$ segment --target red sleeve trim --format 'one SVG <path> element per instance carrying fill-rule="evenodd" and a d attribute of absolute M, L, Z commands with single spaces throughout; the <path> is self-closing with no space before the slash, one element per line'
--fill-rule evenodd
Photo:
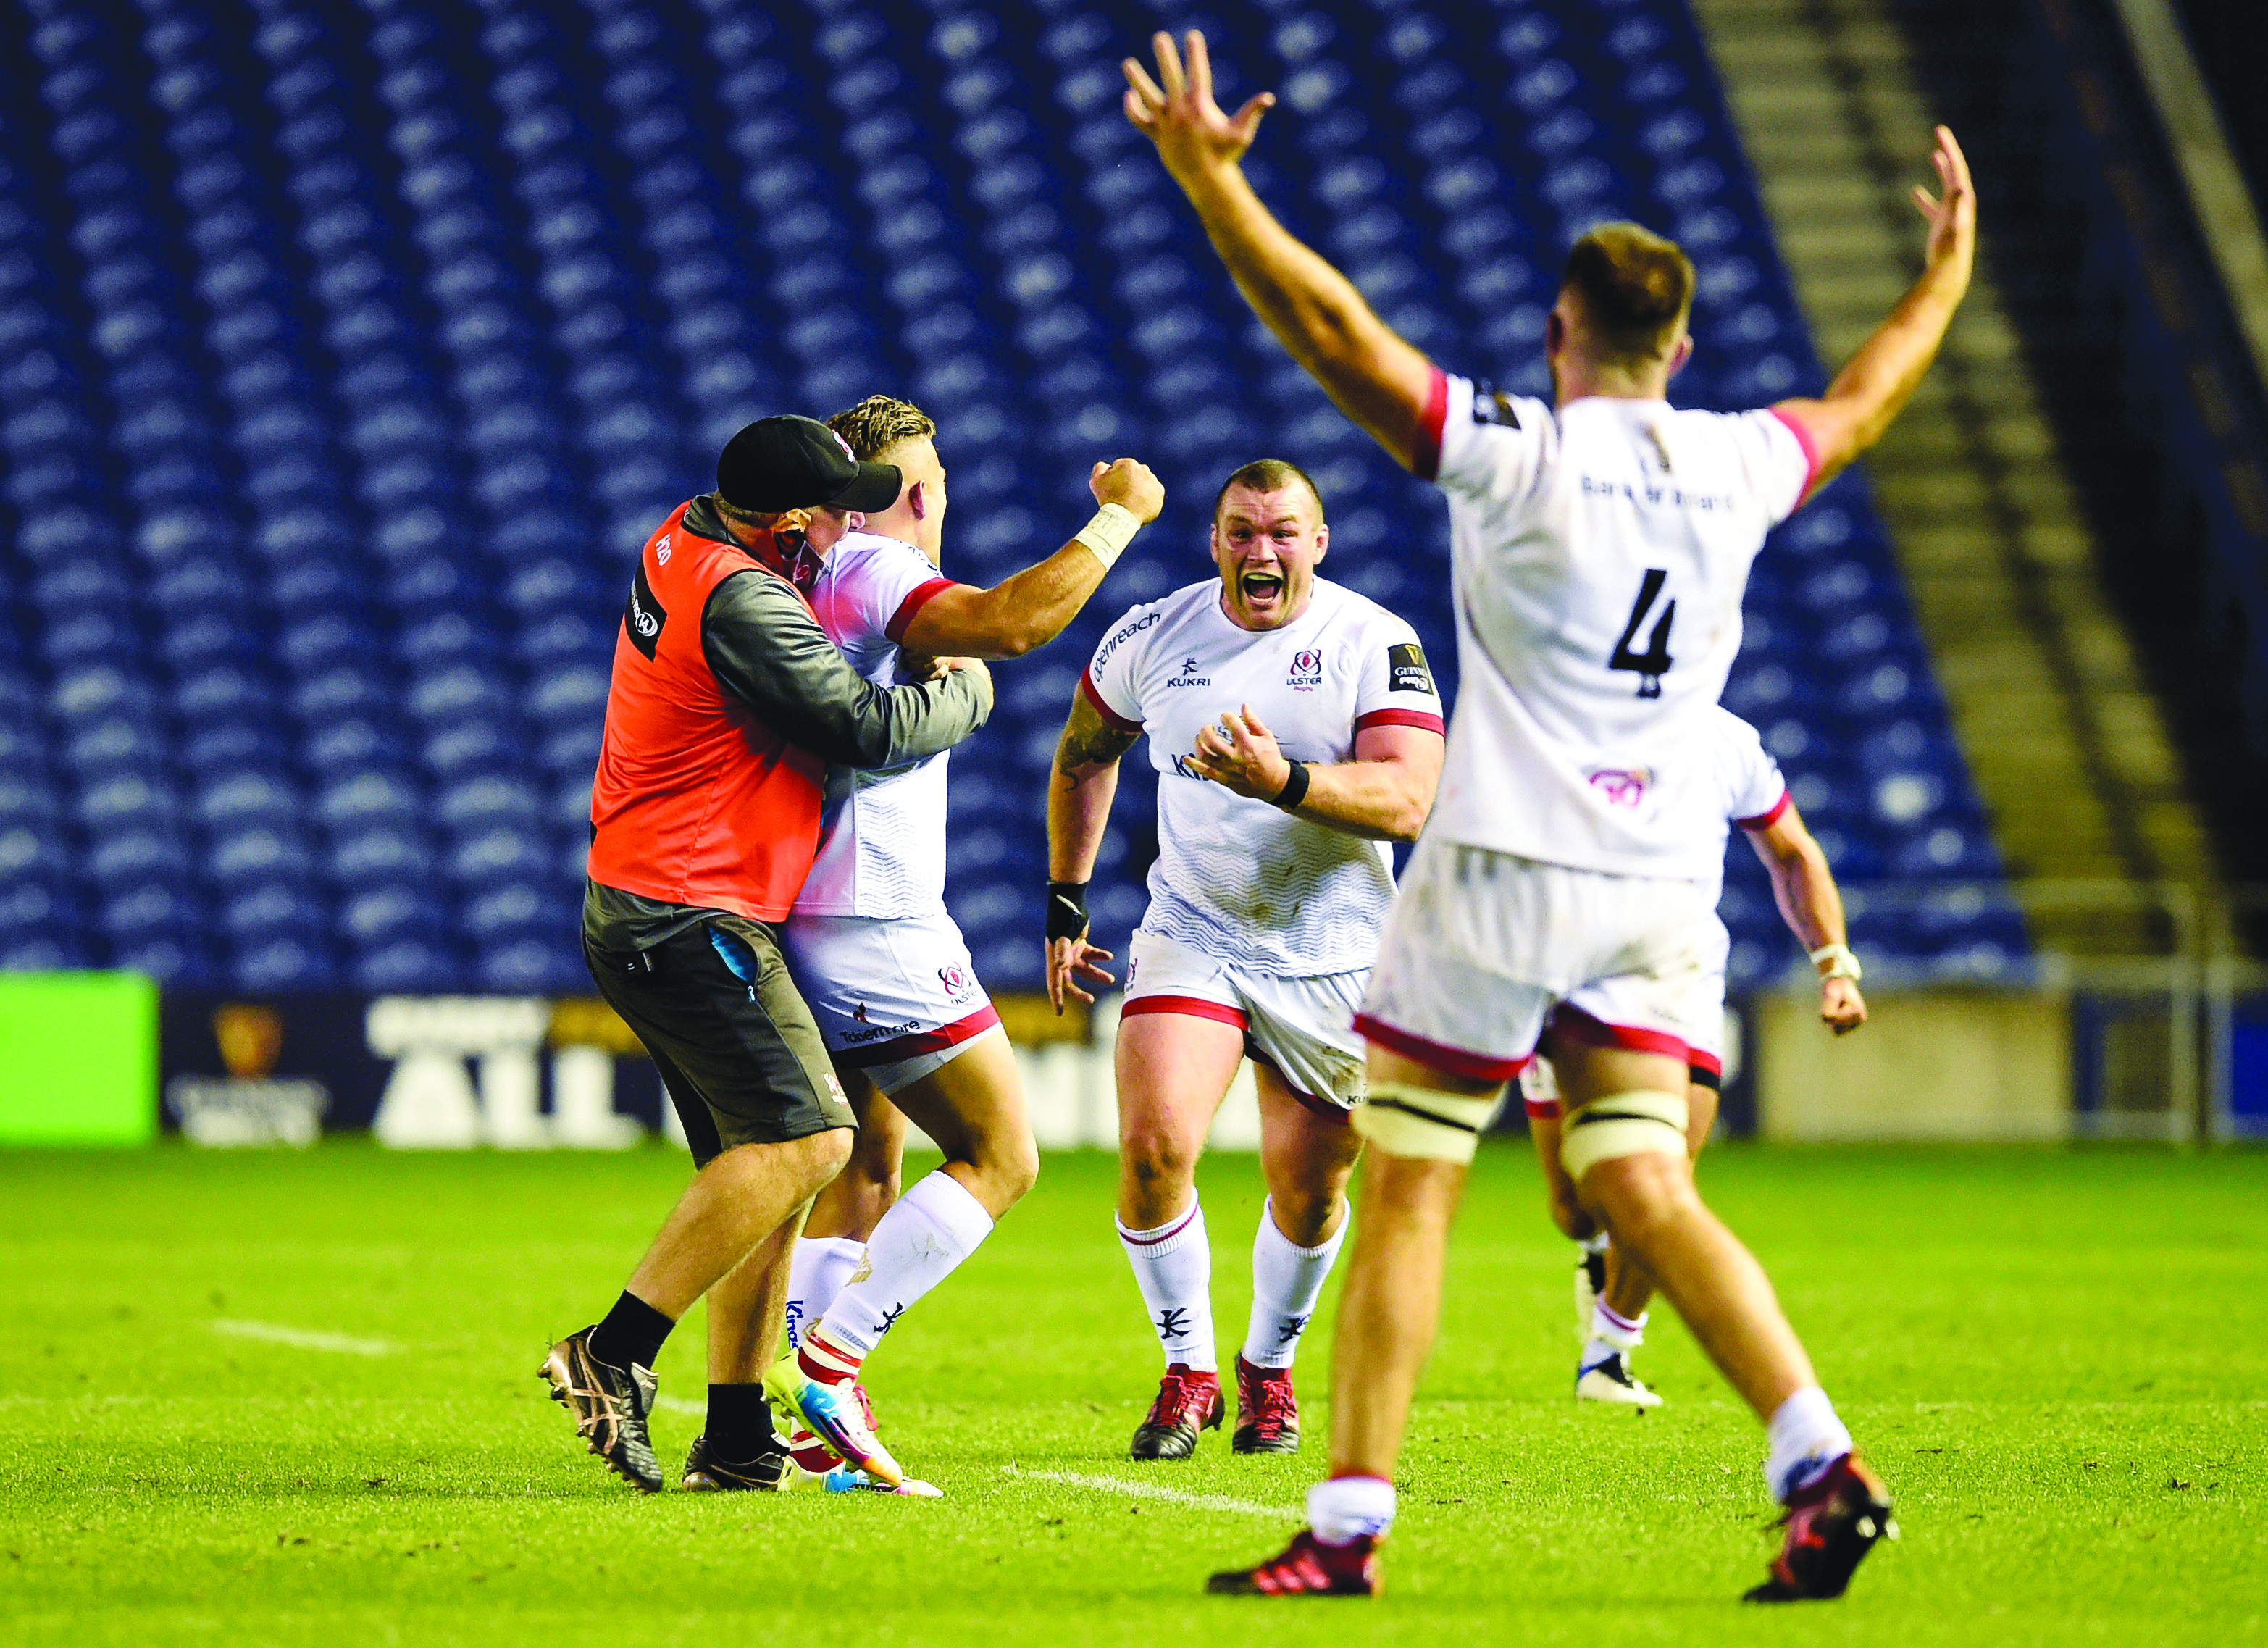
<path fill-rule="evenodd" d="M 1712 1079 L 1710 1085 L 1721 1080 L 1723 1070 L 1722 1060 L 1716 1055 L 1698 1047 L 1688 1047 L 1689 1076 L 1705 1076 Z"/>
<path fill-rule="evenodd" d="M 1788 810 L 1792 805 L 1792 794 L 1784 789 L 1778 799 L 1765 813 L 1735 820 L 1742 829 L 1752 831 L 1758 831 L 1768 828 L 1777 822 Z"/>
<path fill-rule="evenodd" d="M 1383 709 L 1359 715 L 1353 725 L 1356 733 L 1378 726 L 1411 726 L 1445 735 L 1446 726 L 1442 717 L 1430 712 L 1395 709 Z"/>
<path fill-rule="evenodd" d="M 1438 366 L 1433 366 L 1426 404 L 1421 416 L 1420 440 L 1412 471 L 1420 479 L 1430 482 L 1438 479 L 1448 401 L 1448 382 L 1447 374 Z"/>
<path fill-rule="evenodd" d="M 1808 466 L 1804 483 L 1788 513 L 1792 514 L 1808 497 L 1820 473 L 1821 460 L 1814 438 L 1802 423 L 1780 408 L 1776 406 L 1768 409 L 1793 435 L 1803 452 Z"/>
<path fill-rule="evenodd" d="M 1248 1015 L 1234 1006 L 1189 996 L 1163 994 L 1130 997 L 1122 1005 L 1122 1018 L 1150 1014 L 1181 1014 L 1221 1022 L 1242 1030 L 1249 1028 Z"/>
<path fill-rule="evenodd" d="M 917 615 L 928 602 L 948 589 L 961 587 L 954 580 L 939 578 L 924 582 L 908 593 L 885 627 L 885 635 L 892 644 L 902 644 L 906 631 Z"/>
<path fill-rule="evenodd" d="M 1108 725 L 1123 732 L 1138 733 L 1143 730 L 1143 724 L 1138 721 L 1130 720 L 1117 713 L 1102 697 L 1094 681 L 1091 668 L 1082 673 L 1081 688 L 1088 701 Z"/>

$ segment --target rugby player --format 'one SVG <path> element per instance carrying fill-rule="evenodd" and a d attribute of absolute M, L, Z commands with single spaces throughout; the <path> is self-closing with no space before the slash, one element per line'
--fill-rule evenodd
<path fill-rule="evenodd" d="M 1672 408 L 1666 384 L 1689 355 L 1693 268 L 1677 246 L 1633 224 L 1603 224 L 1574 243 L 1544 336 L 1554 402 L 1498 394 L 1444 372 L 1381 321 L 1350 282 L 1280 226 L 1252 190 L 1239 164 L 1273 97 L 1255 96 L 1232 119 L 1215 102 L 1202 36 L 1189 33 L 1187 68 L 1169 35 L 1155 36 L 1158 80 L 1129 58 L 1126 109 L 1193 204 L 1219 254 L 1262 320 L 1355 422 L 1448 497 L 1462 684 L 1440 798 L 1404 874 L 1359 1022 L 1370 1045 L 1364 1213 L 1336 1323 L 1331 1476 L 1309 1494 L 1310 1525 L 1276 1558 L 1212 1577 L 1212 1590 L 1274 1594 L 1375 1593 L 1408 1409 L 1436 1328 L 1447 1234 L 1477 1141 L 1560 1002 L 1612 981 L 1624 1015 L 1594 1040 L 1562 1035 L 1557 1073 L 1568 1103 L 1562 1153 L 1581 1204 L 1649 1274 L 1768 1431 L 1767 1486 L 1786 1509 L 1784 1548 L 1753 1600 L 1835 1596 L 1890 1523 L 1887 1490 L 1861 1461 L 1756 1261 L 1697 1196 L 1686 1149 L 1688 1048 L 1702 1036 L 1711 818 L 1700 730 L 1741 644 L 1741 595 L 1766 531 L 1879 437 L 1922 379 L 1966 289 L 1974 254 L 1975 201 L 1961 151 L 1941 127 L 1933 158 L 1941 194 L 1915 193 L 1928 228 L 1922 275 L 1821 397 L 1735 416 Z"/>
<path fill-rule="evenodd" d="M 719 456 L 716 491 L 681 504 L 651 535 L 635 568 L 613 665 L 604 737 L 594 780 L 582 941 L 597 988 L 654 1056 L 699 1170 L 606 1317 L 552 1347 L 541 1370 L 595 1455 L 644 1492 L 663 1486 L 649 1435 L 657 1353 L 694 1300 L 709 1296 L 710 1423 L 694 1453 L 750 1487 L 778 1488 L 796 1482 L 758 1387 L 733 1377 L 755 1343 L 776 1342 L 792 1245 L 808 1201 L 849 1157 L 853 1121 L 809 1010 L 793 990 L 775 938 L 814 862 L 827 763 L 890 769 L 945 750 L 983 724 L 992 703 L 984 666 L 961 658 L 934 680 L 884 688 L 854 673 L 814 618 L 805 592 L 850 511 L 886 506 L 900 489 L 895 467 L 856 461 L 832 430 L 807 418 L 768 417 L 739 431 Z M 804 1410 L 831 1431 L 860 1427 L 850 1404 L 824 1392 Z"/>
<path fill-rule="evenodd" d="M 1782 916 L 1805 946 L 1819 977 L 1821 1019 L 1838 1036 L 1866 1022 L 1859 963 L 1848 946 L 1840 896 L 1824 854 L 1805 827 L 1782 776 L 1752 726 L 1719 705 L 1707 720 L 1707 768 L 1716 784 L 1716 813 L 1722 821 L 1715 858 L 1720 872 L 1702 892 L 1712 912 L 1706 959 L 1711 1004 L 1689 1048 L 1687 1155 L 1696 1160 L 1714 1124 L 1723 1069 L 1723 995 L 1730 937 L 1713 912 L 1720 893 L 1724 838 L 1735 822 L 1767 870 Z M 1585 1210 L 1562 1159 L 1561 1107 L 1550 1053 L 1559 1033 L 1583 1034 L 1591 1026 L 1623 1016 L 1605 989 L 1572 997 L 1556 1010 L 1537 1056 L 1520 1075 L 1529 1133 L 1545 1180 L 1550 1215 L 1561 1232 L 1578 1242 L 1575 1287 L 1579 1354 L 1574 1388 L 1577 1399 L 1651 1408 L 1663 1400 L 1630 1372 L 1629 1356 L 1642 1342 L 1653 1284 L 1641 1267 L 1630 1264 Z"/>
<path fill-rule="evenodd" d="M 786 1308 L 791 1354 L 773 1369 L 775 1394 L 787 1402 L 806 1380 L 856 1385 L 865 1359 L 904 1312 L 961 1264 L 1035 1181 L 1039 1164 L 1012 1050 L 944 900 L 947 765 L 941 754 L 889 769 L 831 769 L 816 862 L 781 936 L 791 972 L 814 1015 L 860 1126 L 850 1164 L 817 1197 L 794 1254 Z M 902 477 L 895 498 L 834 544 L 811 592 L 816 618 L 859 675 L 884 688 L 929 678 L 937 656 L 1017 657 L 1055 638 L 1091 597 L 1127 542 L 1162 509 L 1163 486 L 1134 459 L 1094 464 L 1089 481 L 1098 513 L 1051 556 L 988 589 L 954 582 L 939 572 L 948 494 L 932 419 L 913 404 L 877 394 L 828 421 L 857 460 L 894 466 Z M 896 1196 L 907 1115 L 944 1150 L 944 1165 Z M 806 1427 L 790 1435 L 790 1454 L 806 1469 L 825 1472 L 834 1451 Z M 861 1386 L 854 1397 L 871 1437 L 873 1420 Z"/>
<path fill-rule="evenodd" d="M 1219 575 L 1130 610 L 1109 633 L 1081 680 L 1057 755 L 1049 797 L 1049 993 L 1056 1007 L 1111 979 L 1088 935 L 1084 898 L 1117 784 L 1119 761 L 1146 730 L 1158 780 L 1158 856 L 1149 875 L 1151 902 L 1132 940 L 1115 1056 L 1120 1129 L 1119 1234 L 1167 1363 L 1157 1397 L 1132 1438 L 1134 1459 L 1183 1459 L 1224 1416 L 1210 1299 L 1211 1250 L 1193 1173 L 1209 1125 L 1246 1056 L 1256 1070 L 1266 1199 L 1254 1247 L 1252 1313 L 1237 1365 L 1237 1453 L 1294 1453 L 1300 1443 L 1292 1367 L 1299 1343 L 1345 1234 L 1345 1186 L 1361 1144 L 1348 1119 L 1364 1094 L 1363 1052 L 1351 1024 L 1394 887 L 1390 842 L 1414 840 L 1432 805 L 1444 754 L 1441 709 L 1417 635 L 1406 622 L 1352 591 L 1315 577 L 1329 537 L 1316 484 L 1292 463 L 1263 459 L 1234 471 L 1218 494 L 1210 541 Z"/>

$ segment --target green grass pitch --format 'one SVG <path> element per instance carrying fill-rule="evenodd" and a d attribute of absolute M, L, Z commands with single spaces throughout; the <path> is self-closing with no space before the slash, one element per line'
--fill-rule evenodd
<path fill-rule="evenodd" d="M 1213 1435 L 1189 1464 L 1136 1466 L 1122 1452 L 1156 1377 L 1156 1353 L 1110 1227 L 1112 1161 L 1097 1154 L 1050 1158 L 1037 1190 L 962 1274 L 909 1315 L 872 1364 L 870 1382 L 896 1451 L 947 1498 L 635 1496 L 583 1454 L 534 1374 L 544 1347 L 607 1303 L 686 1173 L 659 1146 L 617 1156 L 394 1156 L 353 1143 L 291 1153 L 0 1156 L 0 1234 L 11 1281 L 0 1350 L 0 1640 L 13 1644 L 245 1643 L 690 1644 L 851 1639 L 902 1644 L 1648 1643 L 2239 1643 L 2268 1639 L 2262 1428 L 2268 1420 L 2268 1156 L 2043 1151 L 1719 1149 L 1704 1166 L 1711 1196 L 1764 1258 L 1845 1415 L 1899 1497 L 1905 1539 L 1877 1551 L 1843 1603 L 1765 1613 L 1734 1603 L 1769 1555 L 1758 1435 L 1664 1312 L 1638 1365 L 1671 1402 L 1648 1418 L 1573 1407 L 1567 1252 L 1541 1215 L 1533 1166 L 1516 1141 L 1484 1152 L 1460 1228 L 1442 1336 L 1415 1416 L 1383 1601 L 1278 1603 L 1200 1596 L 1207 1570 L 1273 1549 L 1322 1461 L 1330 1317 L 1318 1319 L 1303 1369 L 1309 1452 L 1293 1460 L 1236 1460 Z M 1224 1351 L 1241 1336 L 1259 1188 L 1250 1157 L 1204 1165 Z M 239 1336 L 214 1322 L 263 1323 L 394 1347 L 371 1355 Z M 701 1396 L 697 1319 L 664 1355 L 664 1398 Z M 1195 1508 L 1036 1474 L 1133 1480 L 1233 1505 Z M 666 1468 L 681 1460 L 699 1419 L 669 1407 L 654 1427 Z"/>

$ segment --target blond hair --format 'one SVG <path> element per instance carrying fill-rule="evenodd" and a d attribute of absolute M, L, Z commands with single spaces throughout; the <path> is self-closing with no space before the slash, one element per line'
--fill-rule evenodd
<path fill-rule="evenodd" d="M 933 438 L 937 427 L 930 416 L 910 402 L 876 394 L 828 419 L 828 426 L 848 444 L 856 460 L 873 462 L 896 447 L 914 441 Z"/>

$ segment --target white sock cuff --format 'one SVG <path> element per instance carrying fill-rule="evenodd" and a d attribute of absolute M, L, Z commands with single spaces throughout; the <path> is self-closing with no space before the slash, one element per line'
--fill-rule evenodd
<path fill-rule="evenodd" d="M 1597 1254 L 1605 1253 L 1610 1246 L 1610 1239 L 1608 1232 L 1599 1231 L 1590 1237 L 1580 1240 L 1577 1244 L 1586 1254 Z"/>
<path fill-rule="evenodd" d="M 1263 1200 L 1262 1232 L 1288 1253 L 1302 1259 L 1324 1259 L 1335 1254 L 1342 1244 L 1351 1223 L 1351 1209 L 1346 1210 L 1346 1216 L 1342 1218 L 1337 1229 L 1322 1241 L 1311 1247 L 1302 1247 L 1291 1241 L 1273 1218 L 1272 1196 Z"/>
<path fill-rule="evenodd" d="M 921 1212 L 966 1252 L 973 1250 L 991 1233 L 996 1222 L 975 1196 L 954 1177 L 941 1168 L 932 1171 L 904 1193 L 902 1200 Z"/>
<path fill-rule="evenodd" d="M 1189 1208 L 1166 1225 L 1149 1230 L 1131 1230 L 1113 1216 L 1119 1237 L 1128 1248 L 1145 1258 L 1160 1258 L 1205 1240 L 1201 1199 L 1194 1196 Z"/>
<path fill-rule="evenodd" d="M 1592 1337 L 1624 1352 L 1634 1350 L 1644 1343 L 1644 1328 L 1648 1314 L 1643 1312 L 1636 1320 L 1624 1318 L 1601 1301 L 1594 1304 L 1591 1326 Z"/>
<path fill-rule="evenodd" d="M 1363 1535 L 1381 1536 L 1390 1529 L 1396 1509 L 1396 1492 L 1391 1482 L 1376 1476 L 1350 1475 L 1329 1478 L 1311 1487 L 1306 1501 L 1311 1529 L 1318 1539 L 1327 1544 L 1344 1545 Z"/>
<path fill-rule="evenodd" d="M 1768 1426 L 1769 1455 L 1764 1469 L 1767 1484 L 1775 1499 L 1782 1503 L 1815 1481 L 1853 1448 L 1852 1439 L 1822 1387 L 1813 1386 L 1793 1393 L 1774 1413 Z"/>
<path fill-rule="evenodd" d="M 866 1243 L 858 1239 L 847 1237 L 802 1237 L 796 1242 L 799 1252 L 807 1253 L 814 1256 L 824 1255 L 854 1259 L 863 1255 Z"/>

